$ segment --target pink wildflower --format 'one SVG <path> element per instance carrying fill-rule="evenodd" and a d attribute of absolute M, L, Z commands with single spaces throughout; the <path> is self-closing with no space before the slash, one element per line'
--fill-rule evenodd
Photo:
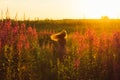
<path fill-rule="evenodd" d="M 78 68 L 80 64 L 80 63 L 79 59 L 75 59 L 74 64 L 74 68 L 77 69 L 78 69 Z"/>
<path fill-rule="evenodd" d="M 17 44 L 17 48 L 20 52 L 23 46 L 23 44 L 20 40 Z"/>
<path fill-rule="evenodd" d="M 15 26 L 12 30 L 13 34 L 16 34 L 18 31 L 18 26 Z"/>
<path fill-rule="evenodd" d="M 23 34 L 20 34 L 20 36 L 19 40 L 25 42 L 26 38 L 27 37 Z"/>
<path fill-rule="evenodd" d="M 37 39 L 38 36 L 35 28 L 33 28 L 33 35 L 34 39 Z"/>
<path fill-rule="evenodd" d="M 2 47 L 1 39 L 0 42 L 0 52 Z"/>
<path fill-rule="evenodd" d="M 30 45 L 28 41 L 25 43 L 25 49 L 29 49 L 30 47 Z"/>
<path fill-rule="evenodd" d="M 27 31 L 29 35 L 30 34 L 31 34 L 33 30 L 32 27 L 28 27 Z"/>

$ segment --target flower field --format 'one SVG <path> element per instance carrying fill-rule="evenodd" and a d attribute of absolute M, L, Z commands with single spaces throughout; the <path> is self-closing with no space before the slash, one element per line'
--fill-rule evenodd
<path fill-rule="evenodd" d="M 120 80 L 120 24 L 119 20 L 53 20 L 29 21 L 16 21 L 8 19 L 5 19 L 0 21 L 0 80 Z M 67 34 L 66 43 L 65 47 L 66 51 L 62 61 L 58 58 L 60 57 L 58 55 L 57 58 L 55 54 L 61 54 L 57 51 L 58 49 L 57 48 L 60 44 L 56 41 L 51 40 L 50 36 L 61 31 L 66 29 Z"/>

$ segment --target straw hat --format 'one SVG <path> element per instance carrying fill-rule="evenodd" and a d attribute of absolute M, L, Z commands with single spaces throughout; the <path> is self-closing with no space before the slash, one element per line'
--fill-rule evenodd
<path fill-rule="evenodd" d="M 66 30 L 62 30 L 61 32 L 54 34 L 50 36 L 51 38 L 51 40 L 57 41 L 61 39 L 62 41 L 62 39 L 66 39 L 67 38 L 67 34 Z"/>

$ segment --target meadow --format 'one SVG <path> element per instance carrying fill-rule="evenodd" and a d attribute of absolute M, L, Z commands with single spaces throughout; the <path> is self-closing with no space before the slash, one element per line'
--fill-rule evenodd
<path fill-rule="evenodd" d="M 0 20 L 0 80 L 120 80 L 120 20 L 118 19 L 76 19 L 78 20 L 73 19 L 53 20 L 45 19 L 47 20 L 35 20 L 33 21 L 29 20 L 21 21 L 17 21 L 9 19 L 3 19 L 5 20 Z M 55 33 L 62 31 L 62 30 L 66 30 L 67 34 L 66 43 L 65 48 L 66 46 L 66 53 L 62 61 L 58 60 L 60 59 L 53 55 L 58 53 L 53 51 L 56 49 L 54 46 L 57 42 L 51 40 L 50 36 Z"/>

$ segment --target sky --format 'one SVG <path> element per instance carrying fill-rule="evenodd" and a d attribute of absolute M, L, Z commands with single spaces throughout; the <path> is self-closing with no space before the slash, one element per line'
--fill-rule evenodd
<path fill-rule="evenodd" d="M 40 19 L 72 19 L 89 18 L 101 18 L 101 16 L 108 16 L 110 18 L 120 18 L 120 10 L 119 6 L 120 0 L 0 0 L 0 17 L 1 19 L 3 15 L 5 18 L 5 13 L 8 8 L 9 12 L 10 18 L 14 18 L 17 13 L 17 19 L 23 19 L 25 15 L 26 20 L 27 18 L 31 19 L 35 19 L 36 17 Z"/>

